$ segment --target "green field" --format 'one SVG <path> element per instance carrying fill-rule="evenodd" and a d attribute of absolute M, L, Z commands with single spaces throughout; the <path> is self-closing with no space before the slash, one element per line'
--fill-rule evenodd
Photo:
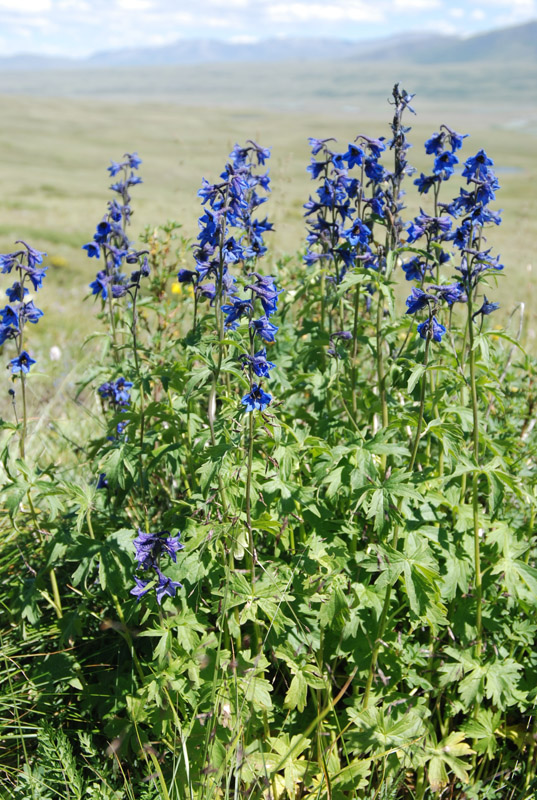
<path fill-rule="evenodd" d="M 212 180 L 218 175 L 233 144 L 251 137 L 272 148 L 270 167 L 273 191 L 266 211 L 277 227 L 272 240 L 272 259 L 295 253 L 304 245 L 302 206 L 312 189 L 305 168 L 309 162 L 308 136 L 335 136 L 344 148 L 359 132 L 389 136 L 387 98 L 395 80 L 404 78 L 406 89 L 416 91 L 411 160 L 419 170 L 428 170 L 430 162 L 423 152 L 422 143 L 443 121 L 472 136 L 466 143 L 466 157 L 482 147 L 494 158 L 502 186 L 497 205 L 504 210 L 502 227 L 491 232 L 490 246 L 501 255 L 507 268 L 493 297 L 501 302 L 504 319 L 518 301 L 526 302 L 526 340 L 531 348 L 536 330 L 533 244 L 537 239 L 537 201 L 534 187 L 537 170 L 537 116 L 531 106 L 533 71 L 521 67 L 475 66 L 467 82 L 462 67 L 428 68 L 344 64 L 238 65 L 81 72 L 1 73 L 2 106 L 0 192 L 0 252 L 9 251 L 19 237 L 48 252 L 52 269 L 41 300 L 47 312 L 39 333 L 44 347 L 55 344 L 68 349 L 93 329 L 92 301 L 80 305 L 97 265 L 79 248 L 90 239 L 109 198 L 107 164 L 127 151 L 138 150 L 144 162 L 141 171 L 145 183 L 133 190 L 133 239 L 148 225 L 154 226 L 173 218 L 181 223 L 184 237 L 195 238 L 200 207 L 196 193 L 203 175 Z M 408 207 L 417 211 L 417 198 L 411 195 Z"/>

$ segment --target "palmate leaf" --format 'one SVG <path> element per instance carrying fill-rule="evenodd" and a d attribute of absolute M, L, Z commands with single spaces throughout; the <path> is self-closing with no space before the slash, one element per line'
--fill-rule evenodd
<path fill-rule="evenodd" d="M 486 753 L 489 758 L 492 758 L 497 748 L 497 742 L 496 731 L 500 729 L 501 715 L 501 711 L 494 712 L 490 709 L 484 709 L 482 708 L 477 711 L 476 717 L 463 724 L 462 729 L 465 735 L 474 741 L 474 748 L 476 752 L 481 754 Z"/>
<path fill-rule="evenodd" d="M 133 531 L 128 529 L 122 529 L 107 537 L 103 542 L 84 536 L 77 536 L 74 546 L 69 553 L 70 559 L 78 561 L 78 566 L 73 575 L 73 582 L 75 586 L 88 578 L 95 566 L 98 566 L 99 578 L 101 589 L 106 590 L 108 586 L 114 592 L 126 592 L 125 588 L 132 584 L 132 573 L 134 569 L 134 550 L 132 544 L 135 535 Z"/>
<path fill-rule="evenodd" d="M 504 543 L 504 555 L 495 565 L 492 570 L 492 574 L 501 574 L 507 591 L 515 597 L 532 606 L 537 606 L 537 570 L 522 560 L 516 557 L 527 550 L 527 545 L 517 546 L 507 538 Z"/>
<path fill-rule="evenodd" d="M 419 712 L 414 708 L 408 708 L 405 714 L 399 716 L 395 713 L 391 714 L 385 713 L 384 708 L 374 707 L 359 712 L 353 708 L 348 708 L 348 715 L 355 728 L 352 736 L 354 752 L 366 752 L 373 755 L 385 753 L 390 750 L 407 750 L 419 742 L 426 734 L 425 726 Z"/>
<path fill-rule="evenodd" d="M 404 545 L 404 551 L 395 550 L 390 547 L 379 548 L 379 554 L 387 561 L 387 566 L 377 582 L 380 587 L 389 581 L 392 585 L 398 578 L 402 578 L 412 612 L 417 616 L 428 620 L 432 624 L 437 625 L 445 613 L 445 609 L 440 600 L 440 577 L 437 564 L 426 539 L 419 537 L 418 532 L 409 532 L 406 537 Z"/>
<path fill-rule="evenodd" d="M 307 702 L 307 693 L 308 687 L 303 672 L 299 671 L 293 676 L 284 700 L 284 708 L 289 709 L 297 708 L 299 712 L 303 712 Z"/>
<path fill-rule="evenodd" d="M 448 784 L 448 769 L 452 772 L 464 783 L 468 783 L 469 779 L 468 769 L 472 766 L 462 759 L 475 753 L 465 741 L 465 734 L 461 732 L 453 732 L 443 739 L 435 746 L 426 745 L 426 756 L 428 763 L 428 777 L 431 788 L 434 792 L 438 792 Z"/>
<path fill-rule="evenodd" d="M 442 685 L 454 681 L 458 682 L 458 690 L 462 701 L 466 708 L 470 708 L 473 704 L 482 702 L 484 698 L 491 700 L 498 708 L 503 709 L 514 704 L 523 702 L 528 694 L 518 689 L 522 666 L 511 658 L 495 659 L 483 663 L 479 660 L 474 658 L 470 651 L 458 650 L 452 647 L 446 647 L 445 652 L 453 658 L 453 662 L 440 667 Z"/>

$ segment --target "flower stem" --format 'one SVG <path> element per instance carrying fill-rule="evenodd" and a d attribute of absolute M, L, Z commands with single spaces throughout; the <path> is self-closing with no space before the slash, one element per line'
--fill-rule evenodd
<path fill-rule="evenodd" d="M 383 637 L 385 632 L 391 597 L 392 587 L 390 583 L 386 588 L 383 606 L 379 622 L 376 639 L 373 648 L 368 675 L 364 692 L 362 703 L 363 709 L 367 708 L 369 704 L 372 685 Z M 419 443 L 423 421 L 425 400 L 426 376 L 425 372 L 421 378 L 420 406 L 419 409 L 417 426 L 409 464 L 409 473 L 414 469 Z M 393 549 L 397 548 L 399 533 L 399 523 L 395 524 L 391 545 Z M 431 337 L 427 335 L 424 359 L 424 366 L 427 366 L 428 361 L 430 341 Z M 398 503 L 398 513 L 401 513 L 402 503 L 402 498 Z"/>
<path fill-rule="evenodd" d="M 381 408 L 382 422 L 383 427 L 386 431 L 389 423 L 389 417 L 386 396 L 386 378 L 385 374 L 382 347 L 382 332 L 383 310 L 383 304 L 379 293 L 377 309 L 376 328 L 376 350 L 378 390 Z M 386 469 L 387 458 L 384 453 L 381 457 L 381 465 L 383 474 Z"/>
<path fill-rule="evenodd" d="M 482 580 L 480 558 L 479 519 L 478 471 L 479 461 L 479 426 L 478 403 L 476 379 L 474 336 L 474 326 L 472 316 L 473 303 L 472 293 L 468 292 L 468 309 L 469 357 L 471 401 L 473 418 L 473 452 L 475 464 L 475 470 L 472 477 L 472 502 L 473 514 L 474 548 L 475 589 L 476 603 L 476 631 L 475 654 L 477 658 L 481 655 L 482 645 Z"/>

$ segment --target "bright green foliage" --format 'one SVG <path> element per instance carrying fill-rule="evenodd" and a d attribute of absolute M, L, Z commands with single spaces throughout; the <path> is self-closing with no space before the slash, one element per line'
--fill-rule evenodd
<path fill-rule="evenodd" d="M 397 259 L 428 251 L 390 245 L 384 273 L 355 264 L 336 289 L 320 261 L 306 269 L 298 255 L 269 266 L 283 289 L 277 341 L 266 353 L 277 366 L 271 375 L 272 405 L 246 416 L 239 400 L 248 387 L 239 356 L 249 352 L 247 320 L 222 336 L 213 307 L 200 299 L 194 316 L 193 292 L 174 281 L 178 268 L 192 268 L 191 253 L 173 222 L 144 235 L 152 272 L 133 319 L 130 306 L 117 302 L 113 308 L 118 347 L 98 336 L 99 355 L 72 392 L 88 413 L 63 431 L 62 447 L 40 449 L 30 422 L 25 461 L 17 459 L 17 425 L 3 422 L 2 473 L 2 659 L 0 796 L 38 800 L 73 798 L 193 800 L 343 800 L 387 798 L 534 798 L 536 790 L 537 608 L 536 485 L 536 365 L 514 336 L 475 323 L 472 356 L 464 304 L 442 317 L 449 332 L 440 343 L 425 343 L 400 308 L 395 286 L 403 279 Z M 183 586 L 159 606 L 152 591 L 138 601 L 130 593 L 137 570 L 133 542 L 139 530 L 181 532 L 183 547 L 165 573 Z M 120 374 L 133 382 L 131 406 L 123 414 L 103 414 L 94 393 L 97 385 Z M 339 358 L 328 356 L 331 333 L 355 326 L 354 340 L 337 344 Z M 370 214 L 377 245 L 391 244 L 386 223 Z M 246 286 L 254 261 L 235 271 L 239 284 Z M 472 407 L 470 361 L 476 389 L 476 409 Z M 117 437 L 117 421 L 127 421 L 126 436 Z M 130 335 L 137 326 L 136 358 Z M 102 472 L 109 485 L 96 488 Z"/>

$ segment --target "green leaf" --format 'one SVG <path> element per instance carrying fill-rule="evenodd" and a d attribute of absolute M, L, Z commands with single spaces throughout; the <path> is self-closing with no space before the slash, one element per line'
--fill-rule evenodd
<path fill-rule="evenodd" d="M 424 364 L 419 364 L 414 367 L 408 380 L 407 386 L 407 390 L 410 395 L 418 382 L 422 376 L 426 372 L 427 368 Z"/>
<path fill-rule="evenodd" d="M 298 671 L 293 677 L 290 684 L 284 700 L 284 708 L 292 709 L 297 708 L 301 713 L 304 709 L 307 701 L 307 682 L 302 672 Z"/>

